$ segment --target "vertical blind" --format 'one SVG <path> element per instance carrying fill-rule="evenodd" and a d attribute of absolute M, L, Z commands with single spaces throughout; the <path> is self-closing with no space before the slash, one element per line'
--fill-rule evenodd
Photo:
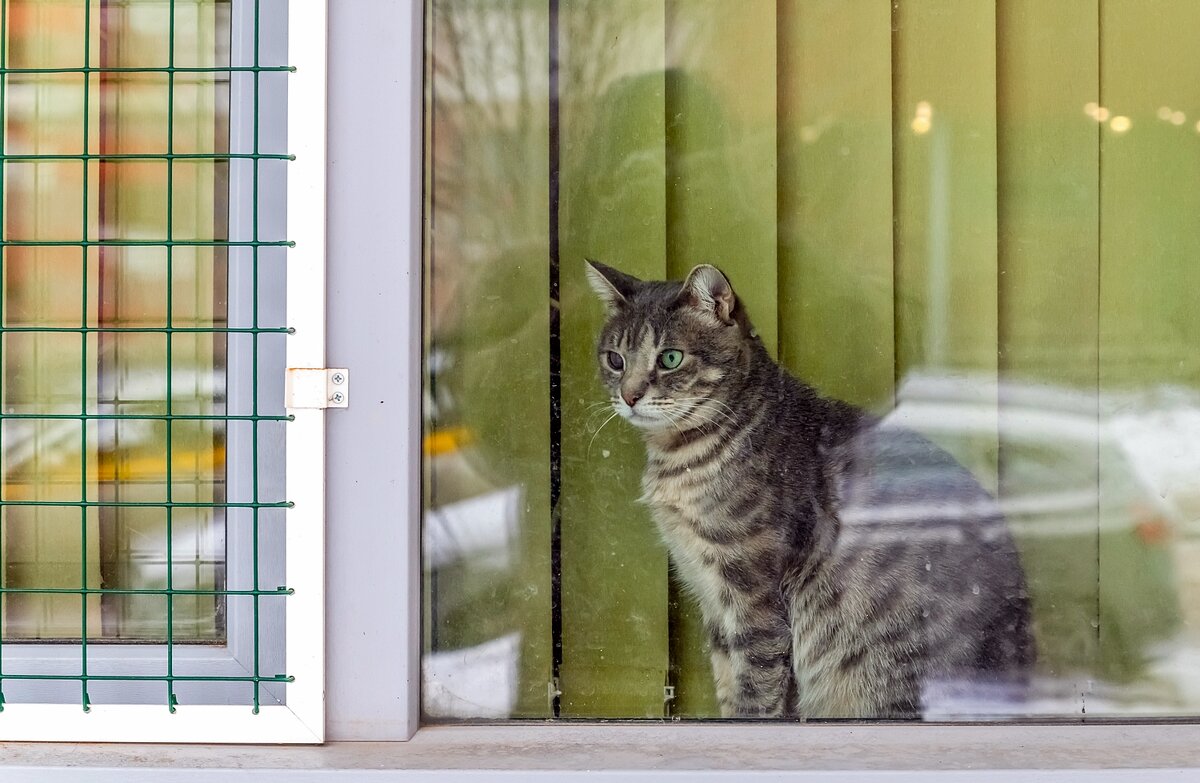
<path fill-rule="evenodd" d="M 432 0 L 428 25 L 426 506 L 431 514 L 492 490 L 512 488 L 513 523 L 505 562 L 444 558 L 426 569 L 426 637 L 429 656 L 516 634 L 513 717 L 712 717 L 716 709 L 697 610 L 673 584 L 664 548 L 638 496 L 644 453 L 639 437 L 620 421 L 608 425 L 592 347 L 604 314 L 584 281 L 583 258 L 594 258 L 644 278 L 681 278 L 697 263 L 715 263 L 728 274 L 770 350 L 792 372 L 826 393 L 885 414 L 926 378 L 968 390 L 971 423 L 949 447 L 1010 510 L 1035 603 L 1041 675 L 1059 681 L 1074 714 L 1087 714 L 1094 681 L 1146 682 L 1152 641 L 1175 637 L 1195 610 L 1177 576 L 1191 545 L 1183 528 L 1163 545 L 1154 507 L 1127 503 L 1130 464 L 1107 456 L 1111 417 L 1131 398 L 1164 389 L 1199 390 L 1200 190 L 1200 6 L 1188 0 L 745 0 Z M 1031 439 L 1049 399 L 1071 435 Z M 1051 500 L 1083 493 L 1083 507 L 1051 514 Z"/>

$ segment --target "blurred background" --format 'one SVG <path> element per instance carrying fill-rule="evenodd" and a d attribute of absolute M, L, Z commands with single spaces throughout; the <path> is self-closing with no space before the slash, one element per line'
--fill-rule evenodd
<path fill-rule="evenodd" d="M 165 420 L 169 387 L 172 413 L 210 416 L 224 414 L 226 337 L 211 330 L 227 324 L 226 248 L 176 245 L 168 255 L 164 239 L 209 241 L 227 239 L 229 163 L 202 157 L 229 151 L 229 74 L 202 71 L 229 63 L 229 9 L 228 0 L 6 0 L 3 6 L 0 166 L 3 170 L 2 383 L 3 500 L 43 502 L 101 501 L 162 503 L 168 498 L 185 503 L 220 503 L 225 489 L 225 422 L 209 420 L 175 421 L 169 442 Z M 165 508 L 6 505 L 0 508 L 0 584 L 12 591 L 2 595 L 2 636 L 7 641 L 68 641 L 79 638 L 85 616 L 89 641 L 165 641 L 168 598 L 157 595 L 97 595 L 21 593 L 21 589 L 166 589 L 169 569 L 176 590 L 219 590 L 225 586 L 225 527 L 220 508 L 174 508 L 169 559 Z M 218 595 L 172 597 L 175 641 L 217 641 L 224 638 L 224 599 Z M 118 419 L 80 419 L 80 413 L 122 416 Z M 167 150 L 179 156 L 168 176 Z M 193 70 L 167 75 L 167 65 Z M 106 239 L 118 244 L 83 246 Z"/>
<path fill-rule="evenodd" d="M 1167 716 L 1200 715 L 1200 312 L 1200 52 L 1193 43 L 1200 7 L 1190 0 L 899 0 L 512 0 L 429 0 L 427 39 L 425 486 L 425 710 L 431 719 L 530 717 L 715 717 L 717 712 L 697 613 L 672 580 L 663 546 L 638 498 L 644 447 L 622 421 L 607 425 L 592 349 L 603 314 L 583 278 L 585 255 L 644 278 L 681 278 L 695 263 L 715 263 L 728 274 L 770 350 L 791 371 L 820 390 L 920 431 L 953 453 L 998 498 L 1016 535 L 1032 593 L 1039 658 L 1031 700 L 1017 709 L 952 704 L 932 718 Z"/>

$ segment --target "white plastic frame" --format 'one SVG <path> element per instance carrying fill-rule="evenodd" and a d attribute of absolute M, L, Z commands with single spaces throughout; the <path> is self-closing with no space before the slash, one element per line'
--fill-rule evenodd
<path fill-rule="evenodd" d="M 286 686 L 286 705 L 264 705 L 256 715 L 249 705 L 180 705 L 173 714 L 165 704 L 92 705 L 86 713 L 79 704 L 8 703 L 0 714 L 0 741 L 146 742 L 213 743 L 319 743 L 324 741 L 325 706 L 324 685 L 324 579 L 325 413 L 320 410 L 293 410 L 294 420 L 287 425 L 286 460 L 287 498 L 295 504 L 286 514 L 287 585 L 295 591 L 286 600 L 286 670 L 295 680 Z M 288 236 L 296 245 L 288 254 L 287 297 L 288 324 L 296 331 L 287 337 L 287 364 L 292 367 L 323 367 L 325 356 L 325 215 L 327 0 L 307 0 L 289 3 L 288 57 L 296 72 L 288 76 L 288 145 L 295 158 L 288 170 Z"/>

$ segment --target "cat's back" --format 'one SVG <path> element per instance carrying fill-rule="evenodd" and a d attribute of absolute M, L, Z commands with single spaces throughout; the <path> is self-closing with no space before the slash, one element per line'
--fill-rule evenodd
<path fill-rule="evenodd" d="M 810 686 L 819 691 L 831 671 L 868 689 L 860 696 L 885 713 L 919 712 L 931 688 L 1023 683 L 1033 658 L 1027 592 L 1018 554 L 997 503 L 953 456 L 912 430 L 864 417 L 860 427 L 828 450 L 825 466 L 831 497 L 821 561 L 808 581 L 808 596 L 798 595 L 794 603 L 801 680 L 806 659 L 814 676 Z M 831 656 L 822 646 L 833 649 L 836 666 L 822 660 Z"/>

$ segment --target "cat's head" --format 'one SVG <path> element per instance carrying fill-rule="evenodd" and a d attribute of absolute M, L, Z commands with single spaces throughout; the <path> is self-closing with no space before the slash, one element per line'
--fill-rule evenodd
<path fill-rule="evenodd" d="M 738 374 L 744 371 L 749 350 L 761 345 L 727 277 L 715 267 L 707 264 L 695 267 L 684 281 L 644 281 L 589 259 L 586 270 L 590 284 L 607 307 L 608 315 L 596 345 L 600 376 L 616 412 L 644 431 L 684 431 L 723 420 L 729 413 L 726 392 Z"/>

